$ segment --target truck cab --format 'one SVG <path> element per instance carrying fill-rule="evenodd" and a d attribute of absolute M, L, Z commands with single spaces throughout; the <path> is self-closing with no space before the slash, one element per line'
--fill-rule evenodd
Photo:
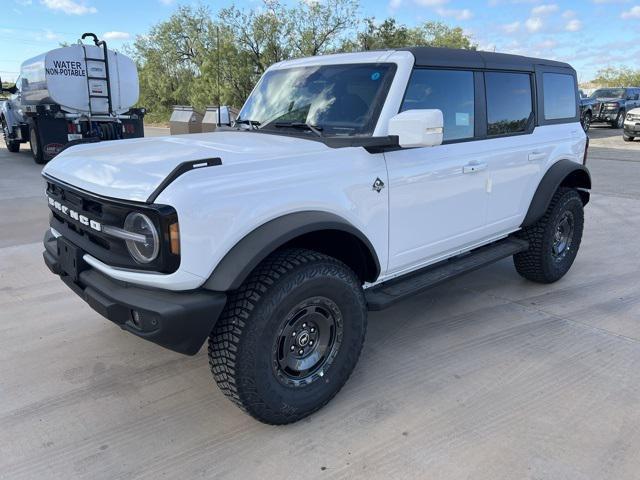
<path fill-rule="evenodd" d="M 45 237 L 44 259 L 49 269 L 102 315 L 131 334 L 184 354 L 196 354 L 207 339 L 210 364 L 215 382 L 233 402 L 260 421 L 277 425 L 299 420 L 321 408 L 340 390 L 354 369 L 364 342 L 368 310 L 381 310 L 455 276 L 511 256 L 517 273 L 532 282 L 553 283 L 567 274 L 578 253 L 591 183 L 586 164 L 587 138 L 581 126 L 575 69 L 562 62 L 486 52 L 419 47 L 388 51 L 330 55 L 281 62 L 270 67 L 257 84 L 232 127 L 208 133 L 80 145 L 67 149 L 43 169 L 51 218 Z"/>

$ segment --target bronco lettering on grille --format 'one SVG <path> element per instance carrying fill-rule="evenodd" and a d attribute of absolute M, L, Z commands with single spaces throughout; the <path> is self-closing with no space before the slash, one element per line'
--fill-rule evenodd
<path fill-rule="evenodd" d="M 94 230 L 99 232 L 102 231 L 102 224 L 85 216 L 54 199 L 47 196 L 49 205 L 56 210 L 66 216 L 76 221 L 85 226 L 89 227 Z"/>

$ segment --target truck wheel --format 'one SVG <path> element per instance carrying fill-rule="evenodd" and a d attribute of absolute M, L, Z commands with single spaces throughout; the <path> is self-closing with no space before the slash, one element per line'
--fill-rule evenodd
<path fill-rule="evenodd" d="M 586 112 L 583 117 L 582 120 L 582 126 L 585 133 L 589 131 L 591 123 L 592 116 L 590 112 Z"/>
<path fill-rule="evenodd" d="M 629 142 L 633 141 L 635 137 L 629 136 L 625 134 L 623 134 L 623 139 L 625 142 Z"/>
<path fill-rule="evenodd" d="M 1 123 L 3 132 L 4 141 L 8 151 L 14 153 L 18 153 L 20 149 L 20 142 L 9 138 L 10 132 L 8 126 L 3 116 Z"/>
<path fill-rule="evenodd" d="M 32 152 L 33 158 L 36 164 L 44 164 L 45 161 L 42 149 L 39 135 L 36 127 L 32 123 L 29 128 L 30 147 Z"/>
<path fill-rule="evenodd" d="M 557 281 L 565 275 L 575 260 L 581 241 L 584 222 L 583 204 L 579 194 L 575 189 L 560 187 L 554 195 L 544 216 L 533 225 L 523 228 L 517 235 L 528 241 L 530 246 L 527 251 L 513 255 L 514 262 L 517 272 L 523 277 L 529 280 L 540 283 L 551 283 Z"/>
<path fill-rule="evenodd" d="M 615 121 L 613 122 L 612 123 L 612 128 L 619 129 L 623 128 L 624 124 L 625 112 L 621 110 L 618 114 Z"/>
<path fill-rule="evenodd" d="M 348 379 L 358 360 L 365 337 L 367 321 L 367 310 L 361 283 L 353 271 L 340 261 L 313 251 L 301 249 L 289 249 L 274 253 L 259 265 L 241 287 L 229 297 L 227 304 L 210 337 L 208 351 L 210 365 L 214 378 L 222 392 L 242 409 L 260 421 L 269 424 L 287 424 L 301 419 L 320 409 L 334 397 Z"/>

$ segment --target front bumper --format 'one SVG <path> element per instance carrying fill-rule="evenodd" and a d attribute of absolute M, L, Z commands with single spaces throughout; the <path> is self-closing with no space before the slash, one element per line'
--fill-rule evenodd
<path fill-rule="evenodd" d="M 636 121 L 630 122 L 626 121 L 628 122 L 625 122 L 623 127 L 624 133 L 628 135 L 629 136 L 640 136 L 640 121 Z"/>
<path fill-rule="evenodd" d="M 603 111 L 597 115 L 594 111 L 592 118 L 592 123 L 595 122 L 612 122 L 616 121 L 618 115 L 618 111 L 616 110 L 614 111 Z"/>
<path fill-rule="evenodd" d="M 197 290 L 182 292 L 143 288 L 114 280 L 92 268 L 81 260 L 81 256 L 76 255 L 78 265 L 74 272 L 65 271 L 66 260 L 62 260 L 59 241 L 48 229 L 44 239 L 45 250 L 43 254 L 45 263 L 50 270 L 58 276 L 96 311 L 125 330 L 137 336 L 177 352 L 189 355 L 193 355 L 197 353 L 212 330 L 226 303 L 226 293 Z"/>

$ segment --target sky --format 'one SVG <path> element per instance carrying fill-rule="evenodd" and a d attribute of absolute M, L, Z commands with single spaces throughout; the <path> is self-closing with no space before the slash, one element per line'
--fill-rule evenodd
<path fill-rule="evenodd" d="M 399 22 L 412 26 L 425 21 L 441 21 L 449 25 L 462 27 L 483 50 L 529 55 L 567 61 L 578 71 L 579 82 L 591 81 L 598 69 L 610 66 L 626 66 L 640 70 L 640 0 L 364 0 L 360 0 L 362 15 L 382 19 L 393 16 Z M 23 61 L 58 46 L 60 42 L 75 42 L 83 32 L 93 32 L 108 40 L 110 46 L 120 49 L 139 35 L 144 34 L 155 24 L 169 17 L 178 4 L 208 5 L 213 12 L 233 3 L 240 7 L 254 7 L 260 4 L 259 0 L 202 0 L 198 2 L 174 0 L 0 0 L 0 76 L 7 81 L 14 80 Z"/>

